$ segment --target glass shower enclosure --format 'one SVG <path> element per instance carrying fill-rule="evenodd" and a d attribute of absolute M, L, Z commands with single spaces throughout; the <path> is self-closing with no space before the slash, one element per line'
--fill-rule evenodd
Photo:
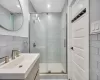
<path fill-rule="evenodd" d="M 39 14 L 31 14 L 30 21 L 29 36 L 30 36 L 29 39 L 30 48 L 28 49 L 30 49 L 30 53 L 40 53 L 40 73 L 43 74 L 47 73 L 50 74 L 59 74 L 64 73 L 62 74 L 66 73 L 66 71 L 67 65 L 66 67 L 67 62 L 66 55 L 67 57 L 66 52 L 66 35 L 64 35 L 64 33 L 66 34 L 66 27 L 64 28 L 61 27 L 61 17 L 62 19 L 61 13 L 43 13 Z"/>

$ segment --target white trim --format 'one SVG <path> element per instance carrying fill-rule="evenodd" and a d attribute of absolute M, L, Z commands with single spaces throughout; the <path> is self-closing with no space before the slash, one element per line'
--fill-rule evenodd
<path fill-rule="evenodd" d="M 68 29 L 67 33 L 68 37 L 68 43 L 67 41 L 68 45 L 68 79 L 71 79 L 71 73 L 72 75 L 71 68 L 72 66 L 71 65 L 72 61 L 70 60 L 72 59 L 71 56 L 71 49 L 70 51 L 71 44 L 72 40 L 71 42 L 72 39 L 71 38 L 72 34 L 71 29 L 71 19 L 70 14 L 71 16 L 71 10 L 70 12 L 71 8 L 72 7 L 68 7 L 68 23 L 67 21 L 68 25 Z"/>

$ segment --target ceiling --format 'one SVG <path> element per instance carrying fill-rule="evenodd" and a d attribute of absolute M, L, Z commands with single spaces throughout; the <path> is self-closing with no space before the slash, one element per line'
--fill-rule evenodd
<path fill-rule="evenodd" d="M 64 6 L 66 0 L 31 0 L 32 4 L 33 5 L 35 10 L 37 10 L 35 11 L 39 13 L 44 12 L 61 12 Z"/>
<path fill-rule="evenodd" d="M 61 12 L 64 6 L 65 2 L 66 1 L 67 3 L 67 0 L 34 0 L 30 0 L 33 6 L 33 7 L 31 7 L 31 11 L 35 12 L 36 10 L 37 13 L 46 12 Z M 1 5 L 8 10 L 13 13 L 21 13 L 22 12 L 20 4 L 18 0 L 0 0 L 0 5 Z M 34 8 L 34 10 L 32 10 L 32 8 Z"/>
<path fill-rule="evenodd" d="M 20 13 L 21 12 L 21 8 L 20 4 L 18 0 L 0 0 L 0 5 L 1 5 L 8 10 L 13 13 Z"/>

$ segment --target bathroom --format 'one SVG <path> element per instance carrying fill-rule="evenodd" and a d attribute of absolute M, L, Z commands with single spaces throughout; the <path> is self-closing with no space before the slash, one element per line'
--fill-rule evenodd
<path fill-rule="evenodd" d="M 0 0 L 0 80 L 100 80 L 100 59 L 99 61 L 100 55 L 100 27 L 99 29 L 100 22 L 99 24 L 100 17 L 99 15 L 100 11 L 98 10 L 100 2 L 99 0 Z"/>

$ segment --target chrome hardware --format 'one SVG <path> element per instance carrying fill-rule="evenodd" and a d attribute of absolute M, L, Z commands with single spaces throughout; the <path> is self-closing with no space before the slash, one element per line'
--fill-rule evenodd
<path fill-rule="evenodd" d="M 16 50 L 12 50 L 12 53 L 11 58 L 14 59 L 15 59 Z"/>
<path fill-rule="evenodd" d="M 36 47 L 36 43 L 33 43 L 33 47 Z"/>
<path fill-rule="evenodd" d="M 20 50 L 12 50 L 12 56 L 11 54 L 12 59 L 15 59 L 15 57 L 19 57 L 20 56 L 19 53 L 20 55 Z"/>
<path fill-rule="evenodd" d="M 0 58 L 1 59 L 5 59 L 5 63 L 8 63 L 9 61 L 9 56 L 7 56 Z"/>

